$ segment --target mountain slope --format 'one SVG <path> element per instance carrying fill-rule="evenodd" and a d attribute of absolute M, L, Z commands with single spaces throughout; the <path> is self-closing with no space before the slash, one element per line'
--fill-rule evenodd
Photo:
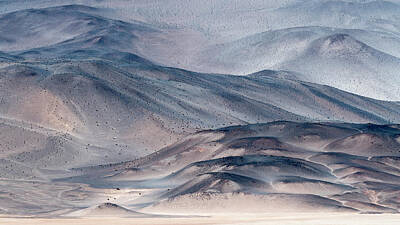
<path fill-rule="evenodd" d="M 40 58 L 43 59 L 58 58 L 68 54 L 71 55 L 88 57 L 101 55 L 111 53 L 115 50 L 130 52 L 135 52 L 135 45 L 141 35 L 159 32 L 148 25 L 140 23 L 128 23 L 118 20 L 113 20 L 100 16 L 104 10 L 96 8 L 79 5 L 67 5 L 63 6 L 37 9 L 28 9 L 0 15 L 0 30 L 2 34 L 0 37 L 0 50 L 8 52 L 25 58 L 34 59 Z"/>
<path fill-rule="evenodd" d="M 314 1 L 317 10 L 320 5 L 328 7 L 328 11 L 299 20 L 299 24 L 318 18 L 322 24 L 338 24 L 322 17 L 335 10 L 354 16 L 353 11 L 342 10 L 347 7 L 362 15 L 352 29 L 335 29 L 323 26 L 286 28 L 293 23 L 294 6 L 307 15 L 310 1 L 300 2 L 233 1 L 183 2 L 184 8 L 174 0 L 158 1 L 134 1 L 132 5 L 118 1 L 78 1 L 90 5 L 99 5 L 107 8 L 98 8 L 80 5 L 63 5 L 77 1 L 34 1 L 38 5 L 18 0 L 0 2 L 0 10 L 9 12 L 0 16 L 0 211 L 9 215 L 56 216 L 64 215 L 95 216 L 102 214 L 132 217 L 143 217 L 137 211 L 163 211 L 174 207 L 177 212 L 187 212 L 188 203 L 196 213 L 212 210 L 238 212 L 244 204 L 252 204 L 247 210 L 255 212 L 277 211 L 382 212 L 398 212 L 400 131 L 400 108 L 399 102 L 378 100 L 373 98 L 398 100 L 398 41 L 395 23 L 398 9 L 394 3 L 359 2 L 352 4 L 336 1 Z M 212 72 L 222 68 L 252 70 L 248 75 L 205 73 L 183 70 L 189 66 L 202 66 Z M 283 21 L 273 25 L 284 29 L 268 32 L 231 42 L 227 42 L 265 29 L 265 21 Z M 389 12 L 377 21 L 366 20 L 370 15 L 383 14 L 381 10 Z M 363 28 L 374 26 L 370 31 L 353 29 L 361 24 Z M 258 21 L 259 15 L 268 15 L 269 19 Z M 273 69 L 264 70 L 264 60 Z M 391 41 L 375 43 L 380 38 Z M 183 14 L 192 19 L 180 20 Z M 206 46 L 216 49 L 203 52 Z M 360 11 L 354 10 L 359 6 L 365 7 Z M 112 8 L 123 4 L 126 8 Z M 9 3 L 10 9 L 3 8 Z"/>
<path fill-rule="evenodd" d="M 329 85 L 344 90 L 378 99 L 395 100 L 399 100 L 400 92 L 399 86 L 400 82 L 399 70 L 400 66 L 400 61 L 399 59 L 378 51 L 370 47 L 346 34 L 336 34 L 315 40 L 304 53 L 297 58 L 287 61 L 277 67 L 288 70 L 292 70 L 296 68 L 298 72 L 304 74 L 301 79 L 317 83 Z"/>
<path fill-rule="evenodd" d="M 130 203 L 143 201 L 152 204 L 142 210 L 146 212 L 204 212 L 211 209 L 216 212 L 241 211 L 235 205 L 248 203 L 257 207 L 248 209 L 258 212 L 270 212 L 277 208 L 281 211 L 295 212 L 299 210 L 330 211 L 390 212 L 398 212 L 398 200 L 391 197 L 399 191 L 400 171 L 395 161 L 400 155 L 400 131 L 396 125 L 351 124 L 341 123 L 300 123 L 281 121 L 271 123 L 229 127 L 215 130 L 202 131 L 148 156 L 129 162 L 76 169 L 79 175 L 59 181 L 86 182 L 96 186 L 117 185 L 121 187 L 136 185 L 147 188 L 158 187 L 154 191 Z M 359 136 L 376 137 L 375 139 L 358 138 Z M 349 149 L 348 139 L 352 140 L 351 144 Z M 389 152 L 384 146 L 390 146 Z M 189 203 L 191 207 L 185 207 Z"/>
<path fill-rule="evenodd" d="M 224 126 L 230 124 L 242 124 L 283 119 L 290 120 L 333 120 L 382 123 L 398 121 L 400 109 L 398 104 L 365 98 L 324 86 L 278 78 L 260 73 L 253 76 L 243 77 L 224 75 L 201 74 L 172 68 L 167 68 L 148 63 L 137 57 L 121 66 L 103 60 L 83 61 L 64 61 L 47 64 L 17 64 L 0 69 L 2 93 L 0 114 L 4 117 L 36 124 L 51 129 L 71 134 L 84 140 L 88 143 L 116 150 L 112 155 L 121 157 L 125 154 L 141 156 L 173 142 L 179 137 L 196 130 Z M 156 130 L 160 133 L 159 140 L 155 142 L 147 134 Z"/>
<path fill-rule="evenodd" d="M 398 56 L 397 50 L 400 42 L 398 38 L 389 33 L 359 30 L 339 29 L 324 27 L 297 27 L 292 28 L 265 32 L 238 40 L 213 46 L 198 56 L 198 63 L 193 63 L 198 70 L 207 71 L 214 70 L 227 73 L 240 74 L 250 73 L 265 69 L 292 71 L 297 74 L 295 79 L 327 85 L 361 95 L 384 100 L 399 100 L 399 83 L 398 68 L 400 68 L 400 59 L 384 52 L 390 52 Z"/>

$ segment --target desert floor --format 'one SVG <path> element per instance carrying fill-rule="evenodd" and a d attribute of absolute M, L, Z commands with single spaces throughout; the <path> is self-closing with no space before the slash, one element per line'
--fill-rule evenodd
<path fill-rule="evenodd" d="M 239 215 L 216 215 L 208 217 L 186 218 L 90 218 L 68 219 L 15 218 L 0 218 L 0 224 L 15 225 L 13 224 L 36 225 L 72 224 L 75 225 L 87 224 L 104 225 L 121 225 L 125 224 L 146 225 L 170 225 L 191 224 L 195 225 L 222 224 L 233 224 L 237 225 L 240 224 L 244 225 L 255 224 L 280 224 L 278 225 L 286 224 L 295 225 L 299 224 L 316 225 L 378 225 L 383 224 L 387 225 L 392 224 L 400 224 L 400 214 L 338 214 L 326 213 L 324 214 L 303 214 L 279 215 L 275 214 Z"/>

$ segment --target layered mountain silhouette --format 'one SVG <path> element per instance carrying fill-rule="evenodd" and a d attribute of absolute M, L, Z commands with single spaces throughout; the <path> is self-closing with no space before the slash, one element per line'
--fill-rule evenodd
<path fill-rule="evenodd" d="M 225 44 L 220 44 L 215 48 L 205 51 L 204 55 L 213 55 L 211 59 L 205 58 L 199 68 L 208 68 L 215 65 L 218 71 L 244 74 L 265 69 L 292 71 L 298 73 L 296 79 L 320 84 L 324 84 L 364 96 L 385 100 L 399 100 L 399 71 L 400 59 L 376 49 L 354 37 L 358 37 L 385 51 L 390 47 L 379 44 L 376 40 L 385 39 L 392 43 L 398 43 L 398 39 L 384 33 L 337 29 L 324 27 L 300 27 L 267 32 L 248 37 Z"/>
<path fill-rule="evenodd" d="M 397 163 L 399 157 L 400 143 L 398 139 L 400 134 L 399 126 L 393 125 L 354 124 L 340 123 L 303 123 L 282 121 L 262 124 L 229 127 L 220 129 L 199 132 L 153 154 L 133 161 L 104 166 L 80 168 L 80 176 L 65 179 L 74 181 L 97 180 L 93 185 L 117 184 L 121 186 L 140 185 L 144 187 L 152 186 L 163 187 L 157 194 L 153 193 L 142 200 L 156 202 L 145 208 L 144 212 L 166 211 L 170 212 L 177 211 L 183 213 L 206 212 L 208 207 L 218 211 L 259 212 L 316 210 L 342 212 L 397 212 L 398 204 L 392 196 L 397 191 L 399 170 Z M 243 209 L 240 204 L 250 204 L 251 208 Z"/>
<path fill-rule="evenodd" d="M 0 213 L 11 215 L 89 217 L 107 216 L 132 217 L 151 217 L 160 212 L 191 214 L 213 212 L 336 212 L 397 213 L 399 209 L 399 188 L 400 114 L 399 41 L 397 34 L 396 18 L 367 21 L 362 14 L 352 25 L 332 29 L 339 22 L 321 19 L 332 11 L 355 15 L 347 10 L 359 7 L 370 16 L 387 12 L 396 16 L 398 4 L 387 2 L 351 3 L 328 1 L 270 3 L 271 22 L 283 15 L 288 17 L 287 23 L 271 25 L 273 29 L 261 30 L 260 25 L 250 26 L 265 9 L 253 13 L 248 21 L 240 22 L 240 16 L 231 23 L 221 20 L 214 25 L 195 21 L 208 14 L 210 5 L 201 3 L 193 13 L 181 7 L 176 14 L 155 7 L 151 1 L 132 6 L 112 8 L 122 2 L 98 1 L 84 5 L 49 3 L 37 0 L 37 7 L 12 3 L 5 9 L 1 4 L 0 28 Z M 221 8 L 224 3 L 212 1 L 215 9 L 228 12 L 221 17 L 229 19 L 243 2 Z M 294 24 L 294 8 L 307 15 L 311 8 L 321 10 L 298 22 L 304 25 Z M 266 1 L 255 1 L 247 7 L 263 6 Z M 171 0 L 164 3 L 167 9 L 173 7 L 176 2 Z M 186 15 L 194 20 L 179 21 L 179 15 Z M 234 32 L 244 26 L 249 33 Z M 320 24 L 309 23 L 320 17 Z M 208 16 L 212 20 L 222 15 Z M 237 14 L 245 18 L 247 12 Z"/>

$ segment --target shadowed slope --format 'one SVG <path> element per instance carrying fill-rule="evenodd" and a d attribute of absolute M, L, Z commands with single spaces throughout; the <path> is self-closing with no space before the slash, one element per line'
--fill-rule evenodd
<path fill-rule="evenodd" d="M 203 211 L 203 204 L 219 212 L 239 210 L 228 206 L 238 204 L 252 204 L 260 211 L 269 212 L 276 206 L 281 210 L 295 212 L 299 207 L 303 210 L 328 211 L 357 210 L 364 212 L 397 212 L 399 201 L 390 197 L 400 190 L 399 181 L 400 172 L 396 159 L 400 154 L 399 150 L 388 151 L 376 146 L 370 146 L 370 140 L 356 139 L 352 142 L 357 144 L 357 152 L 343 145 L 333 144 L 340 142 L 344 139 L 359 135 L 397 136 L 400 132 L 396 125 L 350 124 L 328 123 L 299 123 L 282 121 L 263 124 L 230 127 L 200 132 L 189 136 L 177 143 L 148 156 L 130 162 L 76 169 L 82 175 L 59 180 L 73 182 L 87 182 L 96 186 L 120 185 L 125 188 L 135 184 L 145 188 L 158 187 L 155 191 L 138 199 L 137 201 L 154 204 L 142 210 L 146 212 L 163 212 L 173 206 L 175 212 L 188 212 L 184 205 L 191 204 L 191 213 Z M 372 152 L 380 157 L 372 157 L 365 153 Z M 389 139 L 382 139 L 383 144 L 392 143 Z M 263 198 L 270 200 L 272 205 L 265 204 Z M 277 196 L 287 200 L 275 202 Z M 248 203 L 247 199 L 258 199 Z"/>

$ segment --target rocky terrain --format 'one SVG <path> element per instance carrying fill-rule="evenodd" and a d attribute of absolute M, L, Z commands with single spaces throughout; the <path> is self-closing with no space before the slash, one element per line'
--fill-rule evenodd
<path fill-rule="evenodd" d="M 237 213 L 351 213 L 398 213 L 400 209 L 400 83 L 399 4 L 392 1 L 269 1 L 216 1 L 201 4 L 197 1 L 110 1 L 17 1 L 0 1 L 0 214 L 5 216 L 54 217 L 70 218 L 91 217 L 162 218 Z"/>

